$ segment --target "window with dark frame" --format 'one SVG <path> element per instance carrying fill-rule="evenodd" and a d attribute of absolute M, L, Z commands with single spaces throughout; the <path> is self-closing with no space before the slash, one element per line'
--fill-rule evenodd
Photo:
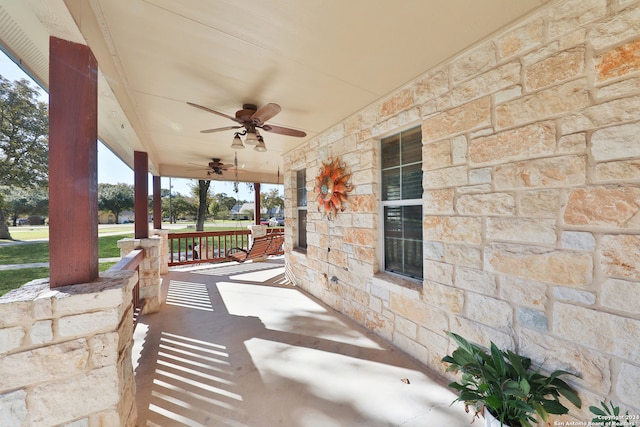
<path fill-rule="evenodd" d="M 306 178 L 306 169 L 297 170 L 296 176 L 297 206 L 297 247 L 303 249 L 307 249 L 307 201 Z"/>
<path fill-rule="evenodd" d="M 421 280 L 423 276 L 422 183 L 422 136 L 421 127 L 416 127 L 381 140 L 381 192 L 383 215 L 384 270 L 390 272 Z"/>

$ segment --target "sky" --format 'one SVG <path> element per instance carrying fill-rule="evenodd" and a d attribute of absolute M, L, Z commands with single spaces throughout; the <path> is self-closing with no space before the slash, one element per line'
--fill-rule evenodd
<path fill-rule="evenodd" d="M 98 182 L 114 184 L 121 183 L 134 184 L 134 171 L 112 153 L 110 149 L 99 141 L 98 146 Z M 33 83 L 33 87 L 37 87 L 37 84 L 4 53 L 0 49 L 0 75 L 10 81 L 18 80 L 25 78 Z M 161 177 L 161 188 L 169 189 L 170 184 L 173 194 L 191 195 L 190 187 L 197 184 L 197 180 Z M 229 196 L 236 197 L 232 182 L 213 181 L 211 185 L 213 193 L 225 193 Z M 237 199 L 253 202 L 254 198 L 253 190 L 244 183 L 239 183 Z M 261 185 L 261 190 L 264 194 L 274 188 L 278 188 L 282 197 L 283 193 L 282 186 L 266 184 Z M 42 101 L 48 102 L 47 93 L 41 88 Z M 149 192 L 152 193 L 152 180 L 150 175 L 149 180 Z"/>

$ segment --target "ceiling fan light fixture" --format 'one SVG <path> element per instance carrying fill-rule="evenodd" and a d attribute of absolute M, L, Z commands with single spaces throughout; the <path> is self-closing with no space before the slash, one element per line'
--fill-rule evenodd
<path fill-rule="evenodd" d="M 232 148 L 237 150 L 239 149 L 243 149 L 245 148 L 243 144 L 239 134 L 237 133 L 235 133 L 231 147 Z"/>
<path fill-rule="evenodd" d="M 262 137 L 260 137 L 255 147 L 254 146 L 254 150 L 259 152 L 263 152 L 267 151 L 264 141 Z"/>
<path fill-rule="evenodd" d="M 256 145 L 258 142 L 258 137 L 255 130 L 249 130 L 248 132 L 247 130 L 247 135 L 245 139 L 245 144 L 252 145 Z"/>

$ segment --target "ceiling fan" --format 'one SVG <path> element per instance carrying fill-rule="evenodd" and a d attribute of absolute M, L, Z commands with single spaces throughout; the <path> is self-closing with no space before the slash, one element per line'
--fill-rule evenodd
<path fill-rule="evenodd" d="M 215 175 L 222 175 L 224 171 L 227 171 L 235 166 L 231 164 L 223 164 L 220 158 L 212 158 L 206 167 L 202 166 L 202 168 L 197 170 L 206 170 L 208 176 Z M 240 170 L 236 170 L 236 172 L 245 172 Z M 196 166 L 200 166 L 202 165 L 198 165 L 192 164 Z"/>
<path fill-rule="evenodd" d="M 299 137 L 305 137 L 306 133 L 302 131 L 285 127 L 267 124 L 265 123 L 280 112 L 281 108 L 278 104 L 270 103 L 258 109 L 256 105 L 252 104 L 243 104 L 243 109 L 237 111 L 234 117 L 194 103 L 187 102 L 188 105 L 229 119 L 239 124 L 238 125 L 202 130 L 201 133 L 210 133 L 238 129 L 245 129 L 243 131 L 235 132 L 232 148 L 239 149 L 244 148 L 240 136 L 246 135 L 245 143 L 251 145 L 255 145 L 255 151 L 266 151 L 263 139 L 258 130 L 259 129 L 269 132 L 288 136 Z"/>

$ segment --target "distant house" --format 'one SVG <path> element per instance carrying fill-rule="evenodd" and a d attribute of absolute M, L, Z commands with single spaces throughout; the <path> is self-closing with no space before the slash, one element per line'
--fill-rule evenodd
<path fill-rule="evenodd" d="M 246 220 L 253 219 L 254 217 L 255 206 L 254 203 L 244 203 L 242 204 L 237 204 L 231 209 L 230 213 L 231 219 L 236 220 Z M 261 208 L 261 217 L 269 216 L 269 213 L 266 208 Z"/>
<path fill-rule="evenodd" d="M 116 217 L 112 212 L 108 211 L 100 211 L 98 215 L 98 224 L 116 224 Z M 134 222 L 134 211 L 124 211 L 119 214 L 118 221 L 119 224 L 132 223 Z"/>

